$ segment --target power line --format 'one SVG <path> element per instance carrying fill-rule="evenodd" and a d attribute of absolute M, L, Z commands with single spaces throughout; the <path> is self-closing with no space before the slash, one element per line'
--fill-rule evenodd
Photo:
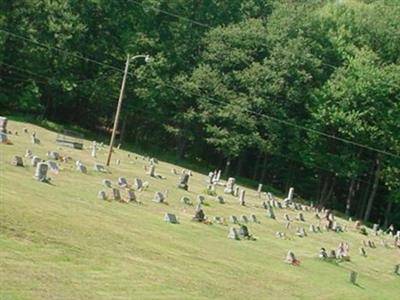
<path fill-rule="evenodd" d="M 306 131 L 312 132 L 315 134 L 327 137 L 344 143 L 351 144 L 355 146 L 396 158 L 400 159 L 400 155 L 383 150 L 363 144 L 346 139 L 331 135 L 321 131 L 296 124 L 292 122 L 286 120 L 282 120 L 276 117 L 257 112 L 244 108 L 240 108 L 242 111 L 265 118 L 269 119 L 282 124 L 300 129 Z M 88 58 L 84 56 L 75 54 L 61 48 L 48 45 L 44 44 L 23 36 L 15 34 L 11 32 L 4 30 L 0 29 L 0 31 L 4 32 L 12 36 L 34 43 L 43 47 L 56 49 L 57 50 L 83 60 L 88 61 L 116 70 L 120 72 L 124 72 L 124 70 L 120 68 Z M 213 98 L 196 93 L 190 92 L 192 95 L 204 98 L 209 100 L 209 101 L 226 105 L 231 103 L 224 101 L 217 100 Z M 186 93 L 187 91 L 177 87 L 164 82 L 164 85 L 176 90 Z M 128 74 L 135 75 L 129 71 Z"/>

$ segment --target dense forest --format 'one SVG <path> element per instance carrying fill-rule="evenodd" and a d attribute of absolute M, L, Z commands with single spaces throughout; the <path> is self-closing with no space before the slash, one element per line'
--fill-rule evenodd
<path fill-rule="evenodd" d="M 149 64 L 140 59 L 131 62 L 120 124 L 119 139 L 137 144 L 152 145 L 173 151 L 177 157 L 224 169 L 224 176 L 237 176 L 268 184 L 284 192 L 294 185 L 298 194 L 320 205 L 342 211 L 346 215 L 387 226 L 392 223 L 400 225 L 400 2 L 396 0 L 173 0 L 112 1 L 106 0 L 0 0 L 0 108 L 3 114 L 28 114 L 62 123 L 76 124 L 89 130 L 111 129 L 127 55 L 149 54 L 152 58 Z"/>

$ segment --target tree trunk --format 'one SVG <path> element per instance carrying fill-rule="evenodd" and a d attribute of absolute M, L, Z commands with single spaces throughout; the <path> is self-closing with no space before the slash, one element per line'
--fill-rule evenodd
<path fill-rule="evenodd" d="M 391 211 L 393 203 L 389 198 L 385 214 L 384 224 L 383 227 L 386 228 L 389 226 L 390 216 Z"/>
<path fill-rule="evenodd" d="M 243 164 L 244 158 L 244 154 L 243 154 L 239 156 L 236 169 L 236 173 L 235 176 L 238 177 L 239 177 L 242 171 Z"/>
<path fill-rule="evenodd" d="M 119 138 L 119 142 L 117 143 L 122 144 L 125 136 L 126 130 L 127 125 L 129 116 L 126 116 L 123 120 L 120 133 Z"/>
<path fill-rule="evenodd" d="M 261 161 L 262 155 L 261 151 L 260 153 L 259 151 L 258 153 L 255 165 L 254 164 L 254 169 L 252 178 L 255 180 L 257 179 L 258 169 L 259 171 L 259 165 Z"/>
<path fill-rule="evenodd" d="M 259 183 L 264 183 L 265 178 L 267 170 L 267 166 L 268 158 L 267 154 L 265 152 L 263 161 L 262 165 L 262 169 L 261 174 L 259 179 Z"/>
<path fill-rule="evenodd" d="M 348 218 L 350 216 L 351 206 L 352 199 L 354 195 L 355 189 L 354 190 L 356 181 L 354 177 L 352 177 L 351 180 L 350 185 L 346 202 L 346 208 L 345 213 Z"/>
<path fill-rule="evenodd" d="M 324 205 L 324 198 L 326 194 L 329 184 L 329 176 L 328 174 L 325 178 L 324 182 L 323 187 L 319 196 L 319 204 Z"/>
<path fill-rule="evenodd" d="M 374 181 L 370 195 L 368 201 L 367 206 L 364 217 L 364 222 L 368 221 L 371 211 L 373 203 L 379 183 L 380 173 L 380 167 L 381 169 L 379 158 L 376 161 L 376 169 L 375 174 Z"/>
<path fill-rule="evenodd" d="M 186 140 L 182 137 L 184 136 L 179 135 L 177 139 L 177 154 L 176 154 L 178 159 L 182 159 L 184 158 L 184 154 L 186 146 Z"/>
<path fill-rule="evenodd" d="M 229 158 L 227 158 L 226 161 L 224 173 L 224 177 L 227 178 L 228 178 L 230 166 L 231 164 L 231 159 Z"/>
<path fill-rule="evenodd" d="M 368 182 L 366 186 L 365 187 L 363 195 L 359 205 L 357 207 L 357 216 L 360 220 L 363 217 L 367 200 L 369 193 L 370 187 L 372 183 L 373 178 L 372 171 L 373 173 L 373 168 L 371 168 L 371 172 L 369 177 L 368 178 Z"/>

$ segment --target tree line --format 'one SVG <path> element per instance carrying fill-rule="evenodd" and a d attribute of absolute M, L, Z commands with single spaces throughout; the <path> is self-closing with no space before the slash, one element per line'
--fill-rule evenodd
<path fill-rule="evenodd" d="M 16 0 L 0 2 L 0 109 L 9 113 L 25 113 L 60 122 L 71 123 L 94 130 L 111 127 L 115 110 L 126 54 L 149 54 L 153 59 L 148 65 L 137 59 L 130 68 L 119 133 L 121 140 L 168 149 L 179 157 L 222 168 L 226 176 L 238 176 L 269 184 L 284 192 L 294 185 L 299 195 L 319 205 L 337 209 L 347 215 L 386 226 L 391 223 L 400 224 L 400 3 L 396 0 L 279 0 L 174 0 L 130 0 L 124 1 L 80 0 Z"/>

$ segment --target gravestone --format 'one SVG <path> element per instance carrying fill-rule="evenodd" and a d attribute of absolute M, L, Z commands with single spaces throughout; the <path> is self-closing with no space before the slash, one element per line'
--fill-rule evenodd
<path fill-rule="evenodd" d="M 315 233 L 317 232 L 314 224 L 310 224 L 309 229 L 310 232 Z"/>
<path fill-rule="evenodd" d="M 285 213 L 284 216 L 285 220 L 290 222 L 291 220 L 288 214 Z"/>
<path fill-rule="evenodd" d="M 159 192 L 155 192 L 154 196 L 153 201 L 157 203 L 163 203 L 165 199 L 165 197 L 163 193 Z"/>
<path fill-rule="evenodd" d="M 291 224 L 290 220 L 289 222 L 288 220 L 285 225 L 285 228 L 288 229 L 290 228 Z"/>
<path fill-rule="evenodd" d="M 298 215 L 297 219 L 300 221 L 305 222 L 305 221 L 304 217 L 302 213 L 298 213 Z"/>
<path fill-rule="evenodd" d="M 49 171 L 50 171 L 55 174 L 58 174 L 59 173 L 59 169 L 58 164 L 54 161 L 49 160 L 48 162 L 47 160 L 47 163 L 49 167 Z"/>
<path fill-rule="evenodd" d="M 149 170 L 147 173 L 147 175 L 152 176 L 150 177 L 155 177 L 155 165 L 150 165 Z"/>
<path fill-rule="evenodd" d="M 272 218 L 270 219 L 274 219 L 276 218 L 274 212 L 273 207 L 270 205 L 268 205 L 267 213 L 267 217 Z"/>
<path fill-rule="evenodd" d="M 250 217 L 251 222 L 257 223 L 257 218 L 255 214 L 251 214 Z"/>
<path fill-rule="evenodd" d="M 177 175 L 178 174 L 175 168 L 173 168 L 172 167 L 171 172 L 173 175 Z"/>
<path fill-rule="evenodd" d="M 201 222 L 205 221 L 205 216 L 204 212 L 201 207 L 201 205 L 198 205 L 195 212 L 195 216 L 191 219 L 194 221 Z"/>
<path fill-rule="evenodd" d="M 276 201 L 277 206 L 279 209 L 283 209 L 282 204 L 280 201 Z"/>
<path fill-rule="evenodd" d="M 207 183 L 212 184 L 214 183 L 214 172 L 209 172 L 208 177 Z"/>
<path fill-rule="evenodd" d="M 107 196 L 105 192 L 103 191 L 99 191 L 98 194 L 97 198 L 101 200 L 107 200 Z"/>
<path fill-rule="evenodd" d="M 240 192 L 240 187 L 238 186 L 237 185 L 234 189 L 233 196 L 238 197 Z"/>
<path fill-rule="evenodd" d="M 298 228 L 296 231 L 296 235 L 302 238 L 302 237 L 306 237 L 307 235 L 304 229 L 305 228 Z"/>
<path fill-rule="evenodd" d="M 31 137 L 31 142 L 34 144 L 40 144 L 40 140 L 36 137 L 36 133 L 33 133 Z"/>
<path fill-rule="evenodd" d="M 117 200 L 117 201 L 121 200 L 120 191 L 120 190 L 116 188 L 112 188 L 111 197 L 112 200 Z"/>
<path fill-rule="evenodd" d="M 167 213 L 166 213 L 164 217 L 164 221 L 169 222 L 167 223 L 178 224 L 177 218 L 176 218 L 175 214 Z"/>
<path fill-rule="evenodd" d="M 126 178 L 122 177 L 119 177 L 118 180 L 118 185 L 123 188 L 127 187 L 128 186 L 128 182 L 127 182 Z"/>
<path fill-rule="evenodd" d="M 181 196 L 180 202 L 186 205 L 192 205 L 192 203 L 190 199 L 191 198 L 186 197 L 188 196 L 183 196 L 182 198 Z"/>
<path fill-rule="evenodd" d="M 24 165 L 22 157 L 18 156 L 14 156 L 11 163 L 12 163 L 12 165 L 20 167 L 24 167 Z"/>
<path fill-rule="evenodd" d="M 319 254 L 319 258 L 323 260 L 327 259 L 328 257 L 328 255 L 325 248 L 321 248 Z"/>
<path fill-rule="evenodd" d="M 84 164 L 79 164 L 77 167 L 77 171 L 81 172 L 79 173 L 87 174 L 87 170 L 86 166 L 82 165 Z"/>
<path fill-rule="evenodd" d="M 394 270 L 394 274 L 399 275 L 400 275 L 400 264 L 396 264 L 398 265 L 395 265 Z"/>
<path fill-rule="evenodd" d="M 60 156 L 58 152 L 52 151 L 50 152 L 48 152 L 47 156 L 52 159 L 55 160 L 59 160 Z"/>
<path fill-rule="evenodd" d="M 224 202 L 224 198 L 221 196 L 219 195 L 215 197 L 215 201 L 221 204 L 222 204 L 226 203 Z"/>
<path fill-rule="evenodd" d="M 360 247 L 359 250 L 360 255 L 366 257 L 367 256 L 366 249 L 365 251 L 364 247 Z"/>
<path fill-rule="evenodd" d="M 228 237 L 229 239 L 238 240 L 239 240 L 239 235 L 236 228 L 231 227 L 229 230 Z"/>
<path fill-rule="evenodd" d="M 23 128 L 23 132 L 26 133 L 28 133 L 28 129 L 27 128 Z"/>
<path fill-rule="evenodd" d="M 91 156 L 94 158 L 96 158 L 97 154 L 97 145 L 96 141 L 93 141 L 92 144 L 92 149 Z"/>
<path fill-rule="evenodd" d="M 128 202 L 132 202 L 130 201 L 136 202 L 136 196 L 133 190 L 132 189 L 128 189 L 126 192 L 126 198 Z"/>
<path fill-rule="evenodd" d="M 241 190 L 240 192 L 239 199 L 239 203 L 241 206 L 245 206 L 245 190 Z"/>
<path fill-rule="evenodd" d="M 224 223 L 223 222 L 221 217 L 219 216 L 214 216 L 213 219 L 214 222 L 220 224 Z"/>
<path fill-rule="evenodd" d="M 259 184 L 257 190 L 257 192 L 260 198 L 261 195 L 262 189 L 263 188 L 263 184 Z"/>
<path fill-rule="evenodd" d="M 3 133 L 7 133 L 7 125 L 8 119 L 5 117 L 0 117 L 0 132 Z"/>
<path fill-rule="evenodd" d="M 294 189 L 292 186 L 289 190 L 287 198 L 284 199 L 284 202 L 285 206 L 286 206 L 292 203 L 293 201 Z"/>
<path fill-rule="evenodd" d="M 233 194 L 234 191 L 235 179 L 236 178 L 230 177 L 227 182 L 226 187 L 224 190 L 224 193 L 229 194 Z"/>
<path fill-rule="evenodd" d="M 33 158 L 31 160 L 31 165 L 34 167 L 36 167 L 39 162 L 41 162 L 41 159 L 37 156 L 33 156 Z"/>
<path fill-rule="evenodd" d="M 8 138 L 6 133 L 0 132 L 0 143 L 2 143 L 6 144 L 8 142 Z"/>
<path fill-rule="evenodd" d="M 297 262 L 297 260 L 293 251 L 289 250 L 286 257 L 286 262 L 290 264 L 296 264 Z"/>
<path fill-rule="evenodd" d="M 221 170 L 218 170 L 215 176 L 215 182 L 219 182 L 220 180 L 221 174 Z"/>
<path fill-rule="evenodd" d="M 377 233 L 379 228 L 379 224 L 373 224 L 373 231 L 375 235 L 379 235 Z"/>
<path fill-rule="evenodd" d="M 49 168 L 46 162 L 41 162 L 37 164 L 35 173 L 34 178 L 35 176 L 36 180 L 43 182 L 47 182 L 48 180 L 47 176 L 48 168 Z"/>
<path fill-rule="evenodd" d="M 185 173 L 183 173 L 180 178 L 178 186 L 178 188 L 183 189 L 187 191 L 188 189 L 189 174 Z"/>
<path fill-rule="evenodd" d="M 197 195 L 196 200 L 198 205 L 199 204 L 203 204 L 205 200 L 204 196 L 200 195 Z"/>
<path fill-rule="evenodd" d="M 240 237 L 246 238 L 250 238 L 251 237 L 248 230 L 247 226 L 242 224 L 241 226 L 240 224 L 239 232 L 238 232 Z"/>
<path fill-rule="evenodd" d="M 96 163 L 96 165 L 95 163 L 93 169 L 98 172 L 106 172 L 105 167 L 101 164 Z"/>
<path fill-rule="evenodd" d="M 232 214 L 229 218 L 229 222 L 235 224 L 239 223 L 238 222 L 237 217 L 233 215 Z"/>
<path fill-rule="evenodd" d="M 111 180 L 107 179 L 103 179 L 102 183 L 105 187 L 110 188 L 112 188 L 112 184 Z"/>
<path fill-rule="evenodd" d="M 350 283 L 355 284 L 356 284 L 358 273 L 354 271 L 350 271 L 349 278 Z"/>
<path fill-rule="evenodd" d="M 244 223 L 248 223 L 249 220 L 248 219 L 246 215 L 241 215 L 240 217 L 240 221 Z"/>
<path fill-rule="evenodd" d="M 141 179 L 139 178 L 135 178 L 134 181 L 134 186 L 136 190 L 138 190 L 142 189 L 143 185 L 143 183 Z"/>
<path fill-rule="evenodd" d="M 31 158 L 33 155 L 32 151 L 30 149 L 26 149 L 25 153 L 25 157 L 27 158 Z"/>

